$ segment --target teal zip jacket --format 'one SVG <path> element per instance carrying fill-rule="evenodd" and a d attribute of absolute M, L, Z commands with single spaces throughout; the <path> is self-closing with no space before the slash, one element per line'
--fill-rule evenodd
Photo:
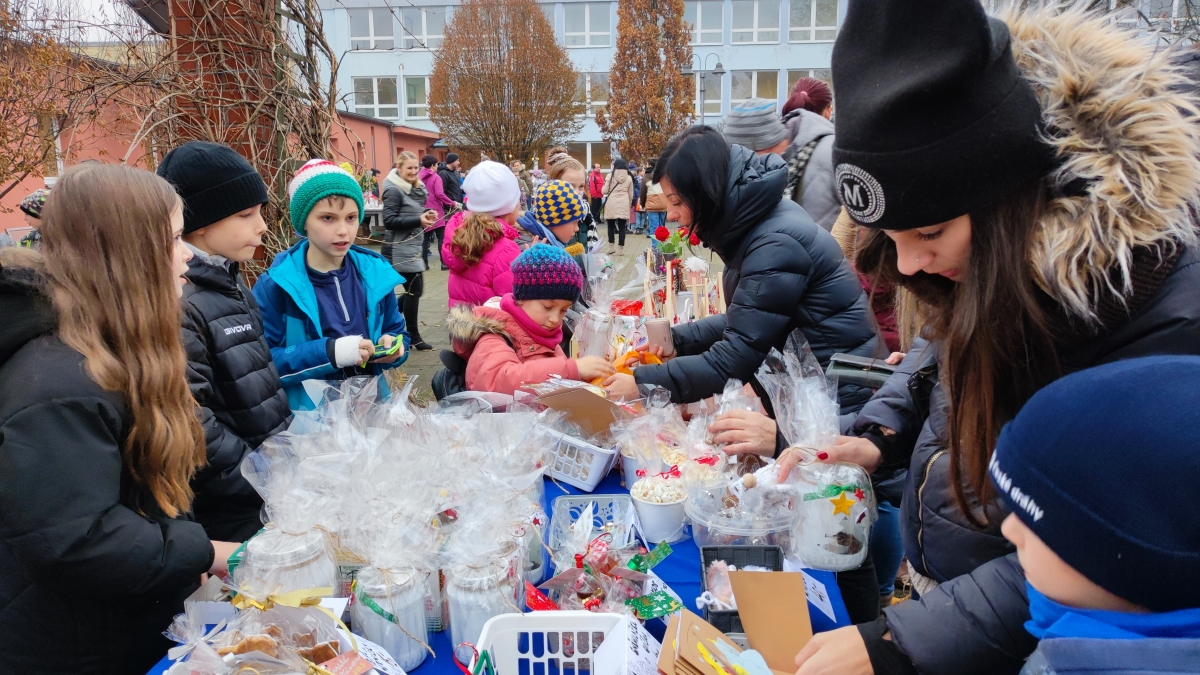
<path fill-rule="evenodd" d="M 314 409 L 315 404 L 304 392 L 302 381 L 313 379 L 330 379 L 340 370 L 330 362 L 326 345 L 329 338 L 323 337 L 315 291 L 308 277 L 306 262 L 308 240 L 303 240 L 275 257 L 269 270 L 258 281 L 252 292 L 261 309 L 265 337 L 293 411 Z M 393 335 L 403 340 L 405 355 L 392 364 L 368 364 L 367 369 L 373 375 L 380 375 L 383 370 L 399 366 L 407 359 L 410 340 L 404 321 L 399 311 L 394 289 L 405 281 L 381 255 L 359 246 L 352 246 L 347 255 L 356 267 L 364 286 L 368 310 L 367 322 L 370 340 L 377 344 L 382 335 Z M 386 395 L 386 386 L 380 392 Z"/>

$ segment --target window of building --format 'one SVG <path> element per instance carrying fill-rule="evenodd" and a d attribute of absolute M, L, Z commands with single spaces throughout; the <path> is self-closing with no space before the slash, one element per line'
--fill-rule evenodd
<path fill-rule="evenodd" d="M 574 143 L 566 143 L 568 154 L 586 167 L 588 167 L 588 150 L 587 143 Z"/>
<path fill-rule="evenodd" d="M 684 21 L 691 25 L 691 44 L 723 44 L 723 4 L 720 0 L 714 1 L 689 1 L 685 5 Z"/>
<path fill-rule="evenodd" d="M 556 6 L 553 2 L 548 4 L 543 4 L 539 5 L 553 30 L 557 31 L 556 23 L 555 8 Z"/>
<path fill-rule="evenodd" d="M 347 9 L 350 27 L 351 50 L 369 50 L 373 49 L 390 50 L 395 47 L 392 14 L 388 8 L 376 8 L 372 9 Z"/>
<path fill-rule="evenodd" d="M 790 0 L 789 23 L 789 42 L 832 41 L 836 39 L 838 15 L 838 0 Z"/>
<path fill-rule="evenodd" d="M 696 76 L 696 102 L 695 113 L 698 117 L 701 113 L 701 103 L 703 103 L 703 113 L 707 115 L 721 115 L 721 78 L 711 73 L 704 73 L 702 81 L 699 72 Z"/>
<path fill-rule="evenodd" d="M 582 116 L 594 116 L 598 110 L 606 106 L 609 96 L 609 73 L 579 73 L 577 81 L 577 85 L 574 99 L 576 114 Z"/>
<path fill-rule="evenodd" d="M 608 170 L 611 166 L 612 159 L 611 152 L 611 145 L 607 142 L 594 142 L 590 144 L 591 164 L 599 163 L 603 170 Z"/>
<path fill-rule="evenodd" d="M 736 44 L 743 43 L 775 43 L 779 42 L 780 8 L 779 0 L 732 0 L 732 42 Z"/>
<path fill-rule="evenodd" d="M 405 77 L 405 118 L 414 119 L 428 118 L 428 77 Z"/>
<path fill-rule="evenodd" d="M 445 25 L 447 18 L 447 7 L 439 6 L 435 7 L 405 7 L 401 12 L 402 38 L 403 49 L 437 49 L 442 45 Z"/>
<path fill-rule="evenodd" d="M 830 69 L 808 69 L 804 70 L 789 70 L 786 93 L 789 95 L 796 82 L 803 77 L 811 77 L 822 81 L 829 85 L 832 91 L 832 78 Z"/>
<path fill-rule="evenodd" d="M 397 88 L 397 77 L 357 77 L 353 79 L 354 95 L 354 112 L 372 117 L 393 119 L 398 117 Z"/>
<path fill-rule="evenodd" d="M 760 98 L 774 101 L 778 101 L 778 71 L 732 71 L 731 76 L 731 95 L 730 99 L 731 107 L 752 98 Z"/>
<path fill-rule="evenodd" d="M 597 46 L 609 46 L 611 41 L 610 28 L 610 3 L 564 3 L 564 42 L 567 47 Z"/>

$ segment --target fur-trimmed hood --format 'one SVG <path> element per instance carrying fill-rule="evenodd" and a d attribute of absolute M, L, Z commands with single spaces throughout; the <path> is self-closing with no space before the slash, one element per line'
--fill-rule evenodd
<path fill-rule="evenodd" d="M 556 355 L 556 350 L 536 342 L 514 317 L 499 308 L 499 298 L 494 298 L 485 305 L 474 307 L 462 303 L 451 308 L 447 317 L 447 329 L 452 342 L 453 350 L 461 357 L 468 358 L 478 342 L 484 335 L 493 334 L 506 338 L 522 362 L 532 357 L 551 356 Z"/>
<path fill-rule="evenodd" d="M 1200 206 L 1200 127 L 1195 84 L 1185 68 L 1172 63 L 1172 50 L 1159 47 L 1115 23 L 1115 18 L 1087 12 L 1084 6 L 1049 2 L 1022 9 L 1014 2 L 997 13 L 1010 27 L 1014 59 L 1034 88 L 1059 164 L 1051 175 L 1055 187 L 1087 185 L 1052 200 L 1035 233 L 1031 261 L 1037 282 L 1071 314 L 1094 324 L 1098 319 L 1096 309 L 1105 296 L 1126 297 L 1132 290 L 1132 262 L 1135 249 L 1151 246 L 1167 257 L 1179 246 L 1195 246 L 1198 236 L 1191 212 Z"/>

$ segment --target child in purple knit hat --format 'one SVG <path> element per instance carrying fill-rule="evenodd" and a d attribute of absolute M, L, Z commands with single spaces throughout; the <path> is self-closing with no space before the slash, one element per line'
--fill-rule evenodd
<path fill-rule="evenodd" d="M 512 262 L 513 292 L 491 300 L 481 307 L 458 305 L 452 309 L 448 318 L 448 328 L 456 354 L 467 361 L 466 386 L 470 390 L 511 394 L 523 384 L 543 382 L 553 375 L 587 381 L 612 374 L 615 368 L 604 359 L 597 357 L 568 358 L 561 348 L 563 319 L 582 291 L 584 280 L 578 265 L 563 249 L 538 243 L 521 254 Z"/>

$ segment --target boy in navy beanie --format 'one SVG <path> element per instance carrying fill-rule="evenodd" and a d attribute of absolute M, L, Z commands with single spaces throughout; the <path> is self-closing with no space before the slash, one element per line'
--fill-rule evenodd
<path fill-rule="evenodd" d="M 267 227 L 261 211 L 268 200 L 266 184 L 248 161 L 232 149 L 219 144 L 197 141 L 172 149 L 158 166 L 157 174 L 172 183 L 181 197 L 184 214 L 184 240 L 192 252 L 182 299 L 182 334 L 188 359 L 188 380 L 205 433 L 208 462 L 193 479 L 195 517 L 214 541 L 243 541 L 260 529 L 261 498 L 242 476 L 239 469 L 243 456 L 291 423 L 289 405 L 262 330 L 261 311 L 240 276 L 240 266 L 252 259 Z"/>
<path fill-rule="evenodd" d="M 1003 534 L 1014 544 L 1026 575 L 1031 617 L 1025 628 L 1041 642 L 1022 673 L 1106 672 L 1200 672 L 1200 518 L 1195 507 L 1194 488 L 1200 481 L 1200 426 L 1194 422 L 1200 409 L 1200 356 L 1178 356 L 1128 360 L 1075 373 L 1040 390 L 1002 431 L 989 466 L 992 481 L 1011 513 L 1002 524 Z"/>

